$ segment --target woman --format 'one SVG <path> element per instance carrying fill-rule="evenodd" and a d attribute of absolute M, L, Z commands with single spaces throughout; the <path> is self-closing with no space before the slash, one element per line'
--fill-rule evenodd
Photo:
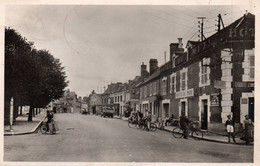
<path fill-rule="evenodd" d="M 249 144 L 249 141 L 252 137 L 253 139 L 253 123 L 251 119 L 250 119 L 248 115 L 245 115 L 244 125 L 245 133 L 246 144 Z"/>

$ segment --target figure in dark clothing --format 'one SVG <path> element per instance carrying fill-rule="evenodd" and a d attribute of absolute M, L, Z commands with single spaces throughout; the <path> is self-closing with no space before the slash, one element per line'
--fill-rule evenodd
<path fill-rule="evenodd" d="M 254 126 L 252 121 L 249 117 L 248 115 L 245 115 L 244 125 L 245 133 L 246 144 L 249 144 L 251 138 L 252 139 L 253 137 L 253 128 Z"/>
<path fill-rule="evenodd" d="M 185 116 L 184 112 L 180 117 L 180 125 L 184 132 L 183 135 L 184 133 L 184 139 L 188 139 L 188 130 L 189 126 L 188 128 L 190 122 L 192 122 L 187 118 L 189 117 Z"/>
<path fill-rule="evenodd" d="M 228 143 L 230 143 L 230 137 L 233 136 L 234 129 L 233 125 L 234 126 L 233 120 L 231 119 L 231 115 L 227 115 L 227 119 L 228 118 L 225 124 L 228 136 Z"/>
<path fill-rule="evenodd" d="M 175 118 L 173 114 L 172 114 L 170 118 L 165 121 L 165 125 L 166 127 L 168 123 L 170 123 L 170 125 Z"/>
<path fill-rule="evenodd" d="M 56 133 L 54 131 L 54 123 L 53 120 L 54 122 L 53 117 L 53 113 L 52 113 L 49 111 L 47 111 L 47 122 L 49 129 L 50 133 L 52 134 Z"/>

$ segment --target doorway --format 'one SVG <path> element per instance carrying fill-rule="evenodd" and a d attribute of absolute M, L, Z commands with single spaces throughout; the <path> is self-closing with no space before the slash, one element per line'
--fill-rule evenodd
<path fill-rule="evenodd" d="M 201 101 L 202 103 L 201 118 L 201 129 L 206 130 L 208 129 L 208 100 L 203 100 Z"/>
<path fill-rule="evenodd" d="M 168 104 L 163 104 L 163 108 L 165 117 L 168 118 L 169 116 L 169 104 L 167 103 Z"/>
<path fill-rule="evenodd" d="M 186 115 L 186 102 L 181 102 L 181 115 L 184 116 Z"/>
<path fill-rule="evenodd" d="M 254 97 L 250 97 L 249 100 L 249 102 L 248 107 L 249 105 L 248 114 L 250 119 L 254 122 Z"/>

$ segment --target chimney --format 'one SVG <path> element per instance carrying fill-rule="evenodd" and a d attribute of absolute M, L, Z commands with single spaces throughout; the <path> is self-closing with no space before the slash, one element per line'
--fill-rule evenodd
<path fill-rule="evenodd" d="M 158 67 L 158 63 L 157 59 L 150 59 L 149 63 L 150 69 L 149 73 L 150 71 L 150 76 Z"/>
<path fill-rule="evenodd" d="M 178 49 L 183 48 L 182 38 L 178 38 L 178 48 L 180 48 Z"/>
<path fill-rule="evenodd" d="M 170 59 L 171 61 L 174 53 L 175 53 L 178 48 L 178 43 L 171 43 L 170 46 Z"/>
<path fill-rule="evenodd" d="M 170 46 L 170 60 L 172 60 L 173 54 L 178 53 L 183 53 L 184 51 L 182 40 L 182 38 L 178 38 L 178 43 L 171 43 Z"/>
<path fill-rule="evenodd" d="M 144 65 L 144 62 L 142 62 L 141 69 L 141 76 L 145 76 L 147 72 L 147 71 L 146 67 L 148 66 Z"/>

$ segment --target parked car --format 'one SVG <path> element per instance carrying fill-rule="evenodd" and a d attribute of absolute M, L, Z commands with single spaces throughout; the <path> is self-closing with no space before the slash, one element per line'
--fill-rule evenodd
<path fill-rule="evenodd" d="M 113 118 L 115 112 L 113 108 L 109 107 L 102 107 L 101 113 L 101 117 L 109 117 Z"/>

